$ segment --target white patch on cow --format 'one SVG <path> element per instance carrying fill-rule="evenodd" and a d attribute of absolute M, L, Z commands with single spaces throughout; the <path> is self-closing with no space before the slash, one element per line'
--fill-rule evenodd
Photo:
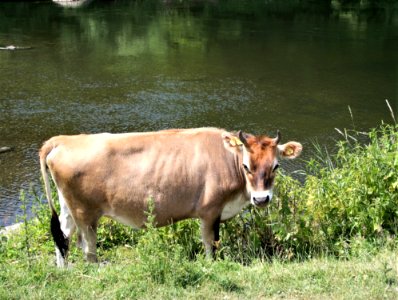
<path fill-rule="evenodd" d="M 56 253 L 56 263 L 59 268 L 64 268 L 65 266 L 65 260 L 62 255 L 60 251 L 57 246 L 55 247 Z"/>
<path fill-rule="evenodd" d="M 52 160 L 56 155 L 59 151 L 59 148 L 55 147 L 56 148 L 53 148 L 47 156 L 46 158 L 46 162 L 48 165 L 48 162 Z"/>
<path fill-rule="evenodd" d="M 221 219 L 223 221 L 231 218 L 238 214 L 242 209 L 250 203 L 247 199 L 244 193 L 241 193 L 237 195 L 226 204 L 222 210 Z"/>
<path fill-rule="evenodd" d="M 244 146 L 242 147 L 243 151 L 242 160 L 243 165 L 247 166 L 248 169 L 251 170 L 250 157 L 249 153 L 248 152 Z"/>
<path fill-rule="evenodd" d="M 254 202 L 254 198 L 265 198 L 269 197 L 269 201 L 273 200 L 272 199 L 273 193 L 272 189 L 268 190 L 262 191 L 252 191 L 251 194 L 250 201 L 253 205 L 257 205 Z"/>
<path fill-rule="evenodd" d="M 69 238 L 73 233 L 76 227 L 75 223 L 70 212 L 68 207 L 65 201 L 65 199 L 61 191 L 58 188 L 58 194 L 60 206 L 60 214 L 59 218 L 62 232 L 63 232 L 65 236 Z"/>
<path fill-rule="evenodd" d="M 62 231 L 66 237 L 66 238 L 70 239 L 75 230 L 76 226 L 69 209 L 65 201 L 65 199 L 62 193 L 58 188 L 58 195 L 60 206 L 60 217 L 59 215 L 60 226 Z M 57 266 L 60 267 L 65 267 L 66 264 L 65 259 L 62 255 L 58 248 L 56 246 L 56 256 Z"/>

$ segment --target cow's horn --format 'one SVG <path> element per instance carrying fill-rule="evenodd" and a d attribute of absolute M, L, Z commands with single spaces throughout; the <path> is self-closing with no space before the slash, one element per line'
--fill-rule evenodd
<path fill-rule="evenodd" d="M 248 147 L 248 143 L 245 137 L 244 136 L 244 135 L 241 130 L 238 132 L 238 134 L 239 138 L 242 143 L 247 147 Z"/>
<path fill-rule="evenodd" d="M 279 130 L 277 130 L 277 136 L 274 138 L 275 144 L 279 144 L 279 143 L 281 140 L 281 135 Z"/>

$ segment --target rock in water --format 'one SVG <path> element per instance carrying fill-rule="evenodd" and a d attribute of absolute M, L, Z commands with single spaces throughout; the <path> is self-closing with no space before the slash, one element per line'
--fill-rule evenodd
<path fill-rule="evenodd" d="M 3 153 L 8 152 L 13 150 L 13 148 L 11 147 L 0 147 L 0 153 Z"/>

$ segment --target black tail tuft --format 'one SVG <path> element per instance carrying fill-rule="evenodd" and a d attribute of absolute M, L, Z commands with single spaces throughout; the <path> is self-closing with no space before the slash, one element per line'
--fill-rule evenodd
<path fill-rule="evenodd" d="M 69 246 L 69 242 L 68 240 L 64 234 L 61 229 L 60 223 L 57 214 L 53 212 L 51 220 L 51 232 L 52 236 L 57 248 L 58 248 L 64 258 L 65 258 L 68 251 Z"/>

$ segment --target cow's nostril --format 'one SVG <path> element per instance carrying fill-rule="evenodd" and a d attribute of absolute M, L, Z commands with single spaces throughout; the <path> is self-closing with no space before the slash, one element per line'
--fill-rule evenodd
<path fill-rule="evenodd" d="M 268 196 L 264 197 L 253 197 L 253 201 L 255 205 L 260 206 L 268 204 L 270 201 L 270 197 Z"/>

